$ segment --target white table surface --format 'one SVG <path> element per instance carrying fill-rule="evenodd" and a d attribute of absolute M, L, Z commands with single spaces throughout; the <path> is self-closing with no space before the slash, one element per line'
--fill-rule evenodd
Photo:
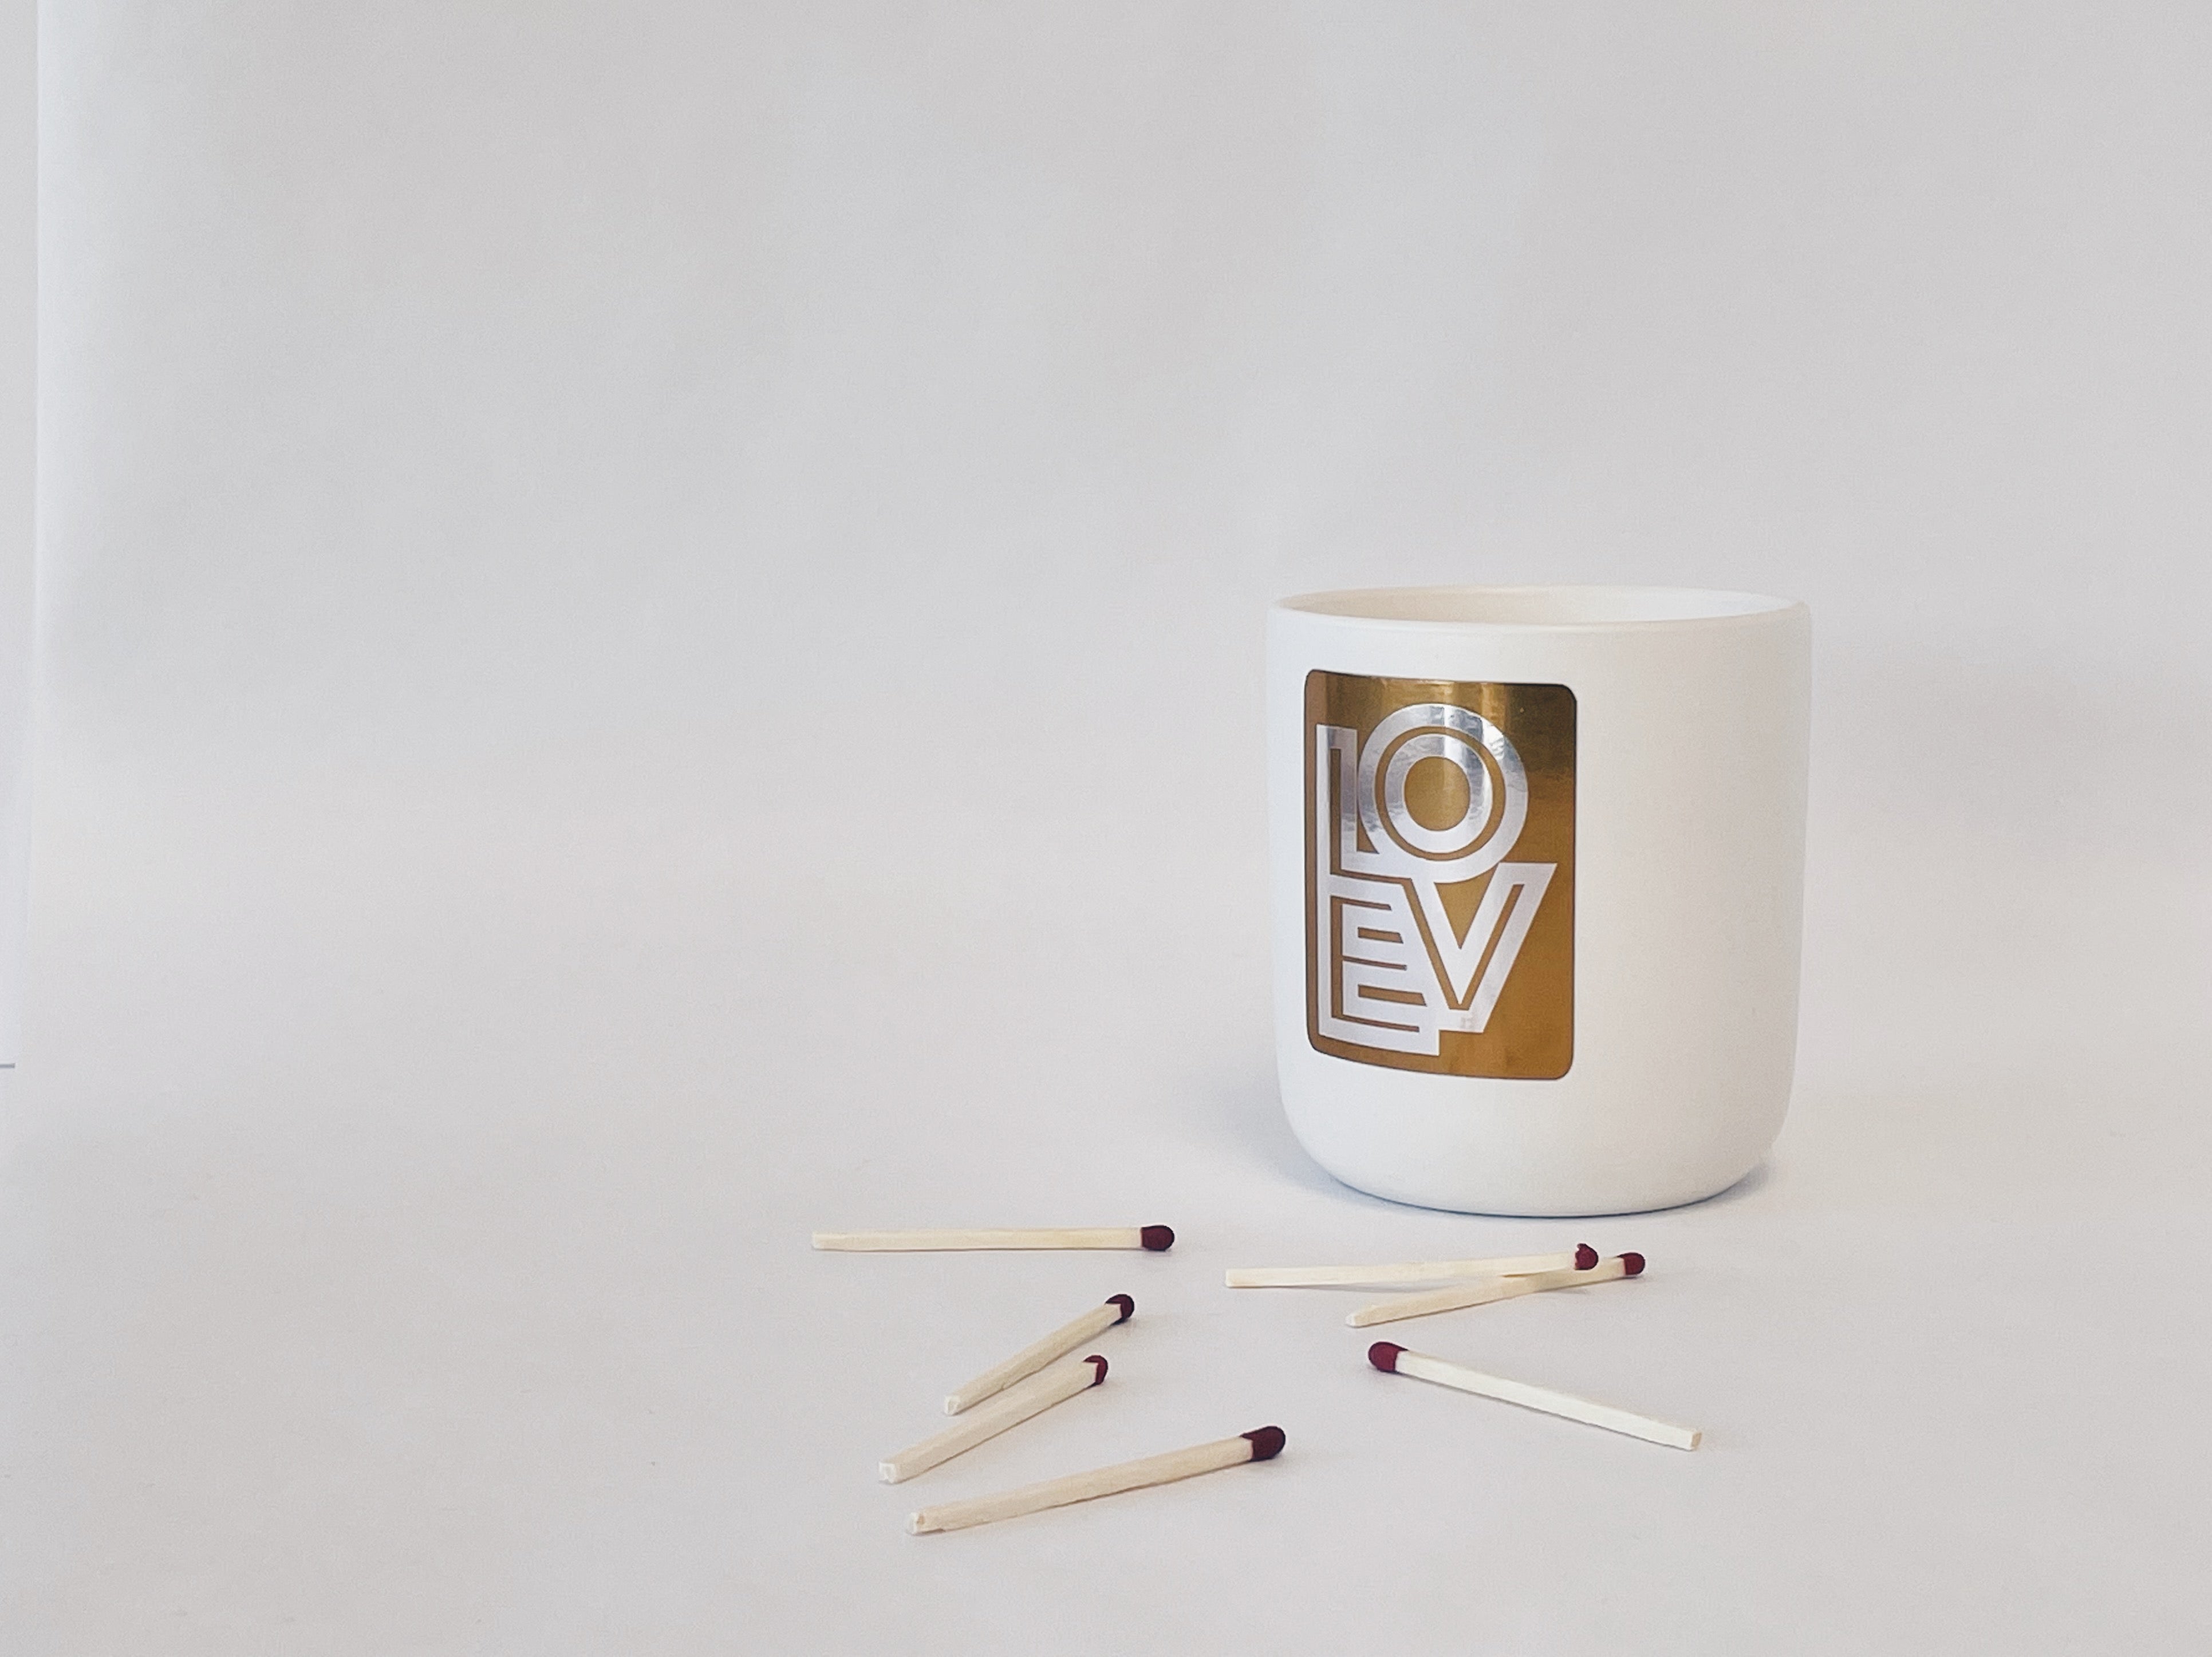
<path fill-rule="evenodd" d="M 41 804 L 32 1047 L 5 1124 L 0 1298 L 11 1352 L 1 1452 L 12 1650 L 46 1652 L 1330 1651 L 1367 1642 L 1533 1652 L 2191 1649 L 2212 1626 L 2200 1589 L 2209 1349 L 2193 1262 L 2212 1239 L 2202 1187 L 2204 889 L 2044 882 L 1997 845 L 1912 863 L 1816 830 L 1803 1071 L 1794 1116 L 1771 1164 L 1723 1198 L 1665 1215 L 1536 1223 L 1402 1210 L 1335 1186 L 1290 1140 L 1270 1090 L 1257 870 L 1066 813 L 910 826 L 896 867 L 831 822 L 683 802 L 587 811 L 562 790 L 418 793 L 55 764 Z M 1517 1253 L 1584 1240 L 1650 1256 L 1644 1282 L 1527 1300 L 1380 1332 L 1440 1354 L 1703 1427 L 1705 1447 L 1686 1455 L 1370 1372 L 1343 1291 L 1227 1291 L 1229 1265 Z M 1114 1365 L 1104 1387 L 904 1487 L 876 1482 L 877 1459 L 939 1426 L 945 1390 L 1107 1294 L 1130 1291 L 1139 1315 L 1095 1343 Z M 909 1508 L 1273 1423 L 1290 1437 L 1276 1463 L 954 1536 L 906 1536 Z M 811 1253 L 813 1227 L 1159 1223 L 1178 1230 L 1171 1253 L 866 1256 Z"/>

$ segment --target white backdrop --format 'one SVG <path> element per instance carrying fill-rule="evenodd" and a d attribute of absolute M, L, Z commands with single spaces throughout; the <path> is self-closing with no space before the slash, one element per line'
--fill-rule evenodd
<path fill-rule="evenodd" d="M 0 1130 L 0 1642 L 11 1653 L 1342 1650 L 1355 1640 L 1518 1652 L 2197 1649 L 2212 1624 L 2196 1584 L 2212 1342 L 2188 1281 L 2207 1215 L 2212 423 L 2212 14 L 2172 6 L 770 6 L 82 2 L 41 20 L 43 713 L 24 1064 Z M 1265 978 L 1258 640 L 1267 598 L 1320 586 L 1613 579 L 1753 587 L 1809 600 L 1819 634 L 1806 994 L 1797 1107 L 1772 1162 L 1733 1193 L 1674 1215 L 1556 1227 L 1397 1211 L 1332 1185 L 1291 1144 L 1272 1095 Z M 1645 1284 L 1474 1312 L 1413 1344 L 1704 1426 L 1707 1448 L 1680 1456 L 1366 1373 L 1336 1298 L 1227 1295 L 1224 1265 L 1543 1247 L 1580 1235 L 1652 1255 Z M 1139 1298 L 1105 1389 L 900 1491 L 871 1481 L 947 1385 L 1116 1289 Z M 908 1508 L 1272 1421 L 1291 1446 L 1272 1466 L 954 1538 L 901 1535 Z M 809 1254 L 813 1226 L 1155 1222 L 1185 1237 L 1171 1256 L 875 1260 Z"/>
<path fill-rule="evenodd" d="M 13 0 L 0 10 L 0 1086 L 14 1070 L 19 1041 L 26 914 L 31 758 L 35 544 L 37 197 L 37 118 L 36 8 L 33 0 Z"/>

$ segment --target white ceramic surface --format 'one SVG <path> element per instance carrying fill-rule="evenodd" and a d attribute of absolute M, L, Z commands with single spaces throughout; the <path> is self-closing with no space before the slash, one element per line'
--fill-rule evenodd
<path fill-rule="evenodd" d="M 1316 1161 L 1347 1184 L 1399 1201 L 1474 1212 L 1563 1216 L 1656 1209 L 1695 1200 L 1729 1187 L 1756 1166 L 1781 1130 L 1796 1056 L 1809 699 L 1810 617 L 1803 604 L 1749 594 L 1652 587 L 1426 587 L 1315 594 L 1281 601 L 1269 613 L 1267 682 L 1273 972 L 1279 1083 L 1292 1130 Z M 1304 684 L 1315 670 L 1367 676 L 1569 687 L 1577 697 L 1573 1058 L 1565 1074 L 1552 1081 L 1422 1073 L 1322 1053 L 1310 1042 L 1306 1011 Z"/>

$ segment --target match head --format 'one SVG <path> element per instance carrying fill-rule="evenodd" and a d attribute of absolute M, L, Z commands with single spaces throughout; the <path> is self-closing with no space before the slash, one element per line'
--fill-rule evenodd
<path fill-rule="evenodd" d="M 1645 1257 L 1639 1253 L 1629 1252 L 1620 1256 L 1625 1274 L 1632 1278 L 1640 1275 L 1645 1268 L 1646 1263 Z"/>
<path fill-rule="evenodd" d="M 1581 1243 L 1577 1246 L 1574 1262 L 1575 1269 L 1584 1271 L 1594 1269 L 1599 1262 L 1600 1257 L 1593 1247 L 1586 1243 Z"/>
<path fill-rule="evenodd" d="M 1148 1225 L 1142 1228 L 1139 1234 L 1143 1249 L 1152 1252 L 1164 1252 L 1170 1248 L 1175 1241 L 1175 1234 L 1170 1227 L 1164 1225 Z"/>
<path fill-rule="evenodd" d="M 1102 1383 L 1107 1375 L 1109 1367 L 1108 1361 L 1103 1356 L 1094 1354 L 1087 1357 L 1084 1361 L 1093 1366 L 1095 1370 L 1094 1378 L 1091 1384 L 1094 1387 Z"/>
<path fill-rule="evenodd" d="M 1272 1459 L 1280 1453 L 1286 1442 L 1286 1437 L 1280 1427 L 1271 1425 L 1242 1434 L 1254 1446 L 1250 1460 L 1261 1461 Z"/>
<path fill-rule="evenodd" d="M 1135 1304 L 1133 1297 L 1127 1294 L 1116 1294 L 1107 1298 L 1106 1303 L 1119 1307 L 1121 1313 L 1118 1321 L 1127 1321 L 1134 1314 Z"/>
<path fill-rule="evenodd" d="M 1370 1348 L 1367 1356 L 1371 1365 L 1378 1369 L 1386 1372 L 1395 1372 L 1399 1356 L 1407 1350 L 1398 1344 L 1385 1340 L 1374 1343 Z"/>

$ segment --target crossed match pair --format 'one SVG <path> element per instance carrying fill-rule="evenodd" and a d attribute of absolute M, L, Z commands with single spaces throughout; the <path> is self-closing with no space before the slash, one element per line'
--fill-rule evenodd
<path fill-rule="evenodd" d="M 1450 1311 L 1555 1289 L 1581 1287 L 1637 1277 L 1645 1269 L 1645 1257 L 1632 1251 L 1603 1260 L 1592 1246 L 1583 1242 L 1571 1251 L 1524 1256 L 1360 1266 L 1231 1269 L 1224 1279 L 1230 1288 L 1340 1286 L 1401 1286 L 1432 1283 L 1441 1286 L 1421 1292 L 1397 1294 L 1352 1312 L 1345 1320 L 1350 1326 L 1359 1327 Z"/>

